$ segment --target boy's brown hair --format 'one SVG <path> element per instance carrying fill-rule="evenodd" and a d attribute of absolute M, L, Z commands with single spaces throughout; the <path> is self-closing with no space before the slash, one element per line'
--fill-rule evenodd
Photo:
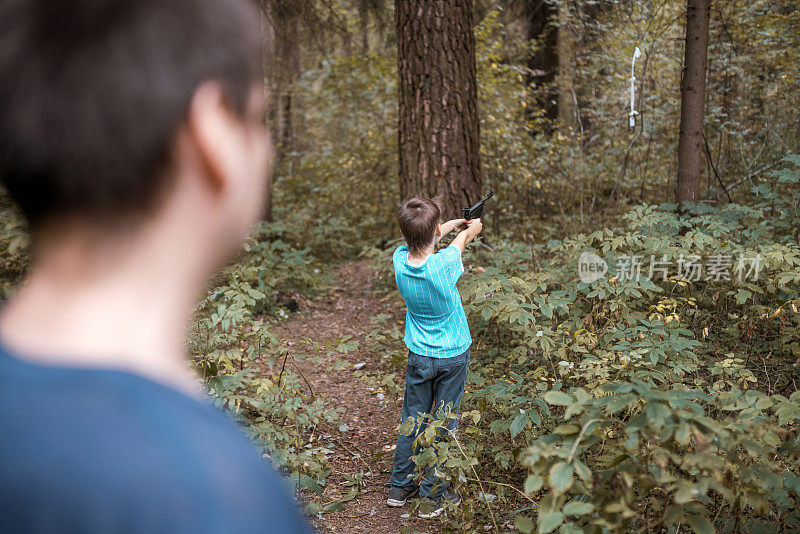
<path fill-rule="evenodd" d="M 401 203 L 397 216 L 398 222 L 403 236 L 407 242 L 410 253 L 415 254 L 423 251 L 430 245 L 434 238 L 437 226 L 441 219 L 441 208 L 437 199 L 414 197 Z"/>

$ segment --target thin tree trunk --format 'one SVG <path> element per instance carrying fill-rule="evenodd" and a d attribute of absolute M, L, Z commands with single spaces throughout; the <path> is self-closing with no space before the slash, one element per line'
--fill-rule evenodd
<path fill-rule="evenodd" d="M 577 4 L 576 9 L 580 15 L 580 35 L 576 41 L 576 51 L 573 57 L 573 65 L 577 65 L 576 55 L 594 46 L 603 34 L 603 25 L 598 23 L 606 9 L 610 9 L 613 4 L 606 2 L 595 2 L 591 3 L 581 2 Z M 579 78 L 582 74 L 573 69 L 575 73 L 573 77 L 573 84 L 575 88 L 576 99 L 578 103 L 577 116 L 580 122 L 579 126 L 584 132 L 588 132 L 592 127 L 591 114 L 583 113 L 580 104 L 590 99 L 595 100 L 603 93 L 603 87 L 593 87 L 594 84 L 587 83 Z"/>
<path fill-rule="evenodd" d="M 529 82 L 534 84 L 535 94 L 533 105 L 533 110 L 541 110 L 545 118 L 554 123 L 558 118 L 558 95 L 552 86 L 558 70 L 559 61 L 558 56 L 558 33 L 554 18 L 558 15 L 550 0 L 526 0 L 525 8 L 526 30 L 526 37 L 528 41 L 538 41 L 538 45 L 535 51 L 528 60 Z M 552 128 L 547 126 L 547 133 L 552 133 Z"/>
<path fill-rule="evenodd" d="M 685 56 L 683 74 L 681 85 L 681 115 L 678 151 L 678 171 L 676 193 L 676 200 L 681 206 L 686 202 L 694 202 L 698 200 L 702 168 L 704 108 L 710 13 L 710 0 L 687 0 L 687 24 L 685 44 Z"/>
<path fill-rule="evenodd" d="M 367 55 L 369 52 L 368 27 L 368 19 L 369 9 L 368 0 L 359 0 L 358 7 L 358 11 L 361 35 L 361 42 L 362 54 Z"/>
<path fill-rule="evenodd" d="M 570 25 L 570 0 L 562 0 L 558 10 L 557 51 L 558 67 L 557 79 L 558 91 L 558 111 L 559 121 L 563 129 L 570 129 L 574 132 L 578 130 L 577 111 L 574 94 L 574 61 L 576 40 Z"/>
<path fill-rule="evenodd" d="M 301 61 L 298 30 L 299 26 L 298 22 L 304 9 L 308 9 L 308 3 L 293 0 L 258 0 L 262 15 L 262 34 L 266 43 L 263 63 L 265 74 L 265 82 L 268 86 L 271 102 L 268 119 L 273 135 L 275 150 L 275 167 L 279 164 L 292 139 L 292 87 L 301 70 Z M 263 216 L 266 221 L 272 221 L 272 184 L 270 179 Z"/>
<path fill-rule="evenodd" d="M 260 13 L 263 45 L 262 54 L 262 64 L 264 83 L 265 96 L 269 97 L 268 93 L 272 90 L 269 83 L 271 75 L 270 68 L 270 45 L 272 40 L 269 33 L 269 29 L 266 14 L 262 5 L 260 4 L 261 9 Z M 270 222 L 274 221 L 272 206 L 272 172 L 269 172 L 267 180 L 262 217 L 265 221 Z M 271 109 L 266 113 L 271 114 Z"/>
<path fill-rule="evenodd" d="M 297 17 L 287 15 L 278 17 L 276 32 L 276 46 L 277 66 L 280 70 L 277 74 L 279 92 L 276 96 L 276 103 L 278 107 L 277 134 L 277 142 L 280 153 L 290 150 L 293 135 L 292 126 L 292 98 L 293 84 L 299 75 L 301 67 L 300 62 L 300 51 L 298 39 L 298 28 Z"/>
<path fill-rule="evenodd" d="M 479 153 L 479 122 L 477 108 L 475 41 L 473 30 L 473 2 L 462 0 L 396 0 L 395 7 L 399 80 L 399 184 L 402 198 L 420 195 L 441 197 L 445 217 L 454 218 L 461 215 L 460 209 L 479 198 L 481 183 Z"/>

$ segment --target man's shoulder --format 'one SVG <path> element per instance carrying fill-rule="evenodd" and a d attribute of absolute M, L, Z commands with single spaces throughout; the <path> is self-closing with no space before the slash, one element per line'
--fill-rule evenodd
<path fill-rule="evenodd" d="M 277 474 L 260 458 L 256 450 L 225 414 L 207 403 L 161 385 L 121 373 L 73 373 L 62 376 L 44 373 L 43 379 L 28 380 L 0 395 L 0 423 L 7 432 L 0 433 L 0 506 L 7 488 L 18 487 L 17 510 L 24 518 L 25 510 L 46 509 L 55 517 L 70 510 L 81 510 L 80 525 L 101 524 L 107 532 L 117 530 L 116 519 L 130 515 L 155 527 L 154 532 L 187 531 L 207 532 L 232 527 L 251 532 L 270 523 L 304 526 Z M 306 532 L 289 528 L 286 532 Z"/>
<path fill-rule="evenodd" d="M 0 425 L 13 430 L 0 437 L 0 442 L 4 447 L 0 462 L 5 463 L 15 454 L 23 454 L 27 448 L 32 453 L 24 460 L 33 463 L 53 462 L 55 473 L 77 467 L 88 458 L 94 458 L 94 462 L 87 462 L 90 475 L 94 466 L 127 474 L 131 465 L 161 477 L 178 476 L 182 468 L 207 455 L 217 447 L 224 446 L 238 456 L 233 464 L 248 463 L 250 467 L 259 460 L 257 453 L 226 415 L 209 403 L 144 378 L 123 372 L 76 369 L 62 374 L 43 370 L 40 377 L 26 377 L 15 388 L 13 384 L 0 397 Z M 4 380 L 15 377 L 3 375 Z M 64 463 L 57 466 L 59 457 Z M 18 410 L 23 403 L 25 411 Z M 201 460 L 195 467 L 204 465 Z"/>

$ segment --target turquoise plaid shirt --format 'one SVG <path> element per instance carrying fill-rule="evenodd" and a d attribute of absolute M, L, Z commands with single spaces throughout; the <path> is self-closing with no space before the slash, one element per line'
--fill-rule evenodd
<path fill-rule="evenodd" d="M 405 333 L 404 341 L 410 351 L 419 355 L 437 358 L 446 358 L 456 356 L 466 351 L 470 346 L 472 341 L 461 299 L 455 284 L 463 272 L 461 252 L 456 246 L 451 245 L 427 257 L 424 263 L 418 266 L 411 265 L 408 261 L 408 245 L 400 245 L 393 254 L 393 261 L 397 286 L 407 306 Z"/>

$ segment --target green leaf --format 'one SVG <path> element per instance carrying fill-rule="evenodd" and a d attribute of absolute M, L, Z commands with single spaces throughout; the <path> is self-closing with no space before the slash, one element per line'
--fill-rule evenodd
<path fill-rule="evenodd" d="M 325 513 L 332 513 L 336 512 L 341 511 L 343 503 L 353 500 L 357 496 L 358 492 L 358 487 L 353 487 L 345 496 L 338 500 L 330 503 L 323 507 L 322 512 Z"/>
<path fill-rule="evenodd" d="M 735 299 L 738 304 L 743 304 L 746 300 L 752 296 L 751 292 L 743 289 L 739 289 L 737 292 Z"/>
<path fill-rule="evenodd" d="M 712 523 L 708 518 L 700 516 L 694 515 L 687 515 L 686 518 L 687 521 L 696 534 L 714 534 L 715 530 Z"/>
<path fill-rule="evenodd" d="M 552 488 L 556 493 L 562 493 L 568 489 L 572 485 L 573 479 L 573 467 L 565 462 L 557 462 L 550 470 L 549 477 L 549 481 Z"/>
<path fill-rule="evenodd" d="M 613 461 L 609 464 L 609 468 L 611 468 L 615 467 L 630 458 L 630 455 L 626 454 L 622 454 L 616 456 Z"/>
<path fill-rule="evenodd" d="M 573 397 L 563 392 L 559 391 L 549 391 L 545 393 L 543 397 L 546 402 L 552 405 L 556 405 L 567 406 L 573 403 L 574 401 Z"/>
<path fill-rule="evenodd" d="M 553 431 L 554 434 L 570 435 L 579 433 L 580 429 L 579 425 L 569 424 L 564 424 L 556 427 Z"/>
<path fill-rule="evenodd" d="M 529 418 L 526 413 L 519 413 L 514 419 L 511 424 L 509 428 L 510 434 L 512 438 L 516 437 L 525 427 Z"/>
<path fill-rule="evenodd" d="M 542 477 L 537 475 L 532 474 L 527 477 L 524 484 L 524 493 L 533 493 L 537 492 L 542 488 L 544 481 Z"/>
<path fill-rule="evenodd" d="M 672 414 L 667 406 L 658 402 L 651 402 L 653 403 L 648 403 L 646 411 L 649 422 L 657 428 L 657 429 L 663 427 L 667 418 Z"/>
<path fill-rule="evenodd" d="M 299 478 L 299 485 L 300 489 L 310 489 L 320 497 L 324 496 L 322 487 L 318 484 L 316 480 L 309 476 L 305 474 L 301 474 Z"/>
<path fill-rule="evenodd" d="M 675 494 L 674 499 L 676 504 L 684 504 L 689 502 L 695 499 L 695 497 L 698 493 L 697 488 L 689 484 L 683 483 Z"/>
<path fill-rule="evenodd" d="M 772 400 L 768 397 L 764 396 L 757 401 L 755 407 L 759 410 L 763 410 L 769 408 L 773 406 L 773 404 Z"/>
<path fill-rule="evenodd" d="M 517 516 L 515 520 L 516 526 L 518 530 L 524 534 L 529 534 L 534 531 L 534 523 L 532 519 L 524 516 Z"/>
<path fill-rule="evenodd" d="M 784 482 L 787 488 L 794 492 L 798 496 L 800 496 L 800 478 L 789 471 L 787 469 L 784 474 Z M 527 486 L 527 480 L 526 483 Z"/>
<path fill-rule="evenodd" d="M 675 433 L 675 440 L 681 445 L 687 445 L 690 440 L 690 427 L 686 422 L 682 422 L 679 426 Z"/>
<path fill-rule="evenodd" d="M 587 502 L 573 501 L 568 503 L 562 508 L 562 512 L 566 515 L 575 516 L 585 515 L 591 513 L 596 507 L 592 504 Z"/>
<path fill-rule="evenodd" d="M 584 530 L 573 523 L 569 522 L 562 525 L 559 530 L 559 534 L 583 534 Z"/>
<path fill-rule="evenodd" d="M 592 474 L 588 467 L 584 463 L 577 459 L 574 459 L 574 468 L 577 475 L 585 482 L 589 482 L 592 478 Z"/>
<path fill-rule="evenodd" d="M 549 533 L 559 526 L 564 521 L 564 515 L 560 512 L 541 512 L 538 517 L 538 534 L 544 534 Z"/>

